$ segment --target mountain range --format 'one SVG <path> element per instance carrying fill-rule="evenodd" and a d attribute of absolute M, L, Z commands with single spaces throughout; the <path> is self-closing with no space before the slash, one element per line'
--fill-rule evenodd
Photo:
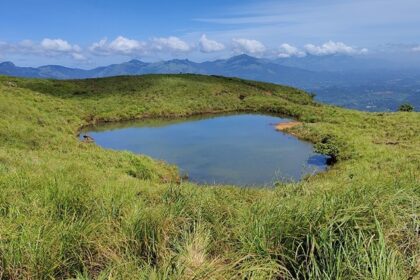
<path fill-rule="evenodd" d="M 262 59 L 243 54 L 226 59 L 198 63 L 185 59 L 178 59 L 149 63 L 134 59 L 126 62 L 90 69 L 71 68 L 58 65 L 49 65 L 37 67 L 20 67 L 10 62 L 0 63 L 0 75 L 36 78 L 71 79 L 95 78 L 124 75 L 191 73 L 210 75 L 234 76 L 242 78 L 283 84 L 298 87 L 314 93 L 320 101 L 350 108 L 372 111 L 384 111 L 395 110 L 400 104 L 408 102 L 414 105 L 417 110 L 420 106 L 420 69 L 400 69 L 385 61 L 369 58 L 339 55 L 323 56 L 309 56 L 298 58 Z"/>
<path fill-rule="evenodd" d="M 123 63 L 110 65 L 87 70 L 75 68 L 70 68 L 57 65 L 48 65 L 35 68 L 33 67 L 19 67 L 10 62 L 6 62 L 0 63 L 0 74 L 22 77 L 41 78 L 69 79 L 96 78 L 123 75 L 157 74 L 166 73 L 170 74 L 181 73 L 213 74 L 218 75 L 234 76 L 251 79 L 268 81 L 287 84 L 301 84 L 302 78 L 306 79 L 310 78 L 307 84 L 310 85 L 317 80 L 318 73 L 295 67 L 285 66 L 272 61 L 255 58 L 247 55 L 240 55 L 224 60 L 219 60 L 199 63 L 193 62 L 187 59 L 179 59 L 150 63 L 143 62 L 135 59 Z"/>

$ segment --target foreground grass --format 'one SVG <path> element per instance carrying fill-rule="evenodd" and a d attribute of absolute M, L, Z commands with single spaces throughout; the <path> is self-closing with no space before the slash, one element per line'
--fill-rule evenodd
<path fill-rule="evenodd" d="M 34 80 L 0 77 L 0 279 L 46 279 L 55 278 L 98 279 L 415 279 L 419 278 L 420 254 L 419 218 L 420 198 L 420 113 L 403 113 L 369 114 L 314 103 L 308 95 L 295 89 L 250 81 L 193 75 L 154 75 L 149 76 L 67 81 Z M 203 187 L 179 180 L 176 168 L 143 156 L 101 149 L 93 144 L 82 143 L 75 137 L 82 126 L 98 122 L 162 116 L 169 117 L 232 111 L 252 111 L 284 114 L 305 122 L 304 126 L 292 129 L 294 133 L 317 144 L 318 148 L 333 155 L 338 161 L 329 171 L 293 184 L 279 184 L 275 189 L 244 189 L 226 186 Z"/>

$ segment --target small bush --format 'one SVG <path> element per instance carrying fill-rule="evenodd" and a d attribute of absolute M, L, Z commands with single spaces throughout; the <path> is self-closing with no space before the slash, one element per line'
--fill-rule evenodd
<path fill-rule="evenodd" d="M 400 105 L 399 109 L 398 110 L 398 111 L 403 112 L 410 112 L 414 111 L 414 107 L 410 104 L 408 103 L 407 103 Z"/>
<path fill-rule="evenodd" d="M 315 152 L 330 156 L 330 163 L 333 163 L 337 161 L 339 157 L 340 153 L 338 141 L 332 136 L 331 135 L 327 135 L 320 142 L 315 145 Z"/>

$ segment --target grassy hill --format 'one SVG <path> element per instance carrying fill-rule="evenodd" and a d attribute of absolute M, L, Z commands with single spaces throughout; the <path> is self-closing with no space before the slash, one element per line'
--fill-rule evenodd
<path fill-rule="evenodd" d="M 0 76 L 0 279 L 48 279 L 52 278 L 103 279 L 417 279 L 420 268 L 420 219 L 420 113 L 364 113 L 316 103 L 304 92 L 288 87 L 229 78 L 189 75 L 146 75 L 146 76 L 64 81 L 25 79 Z M 326 172 L 293 184 L 280 184 L 274 189 L 245 189 L 229 186 L 202 186 L 180 181 L 176 168 L 148 157 L 102 149 L 94 144 L 81 142 L 76 137 L 81 127 L 98 122 L 157 117 L 171 117 L 233 111 L 248 111 L 278 113 L 304 121 L 304 126 L 292 128 L 294 134 L 316 143 L 317 149 L 333 156 L 337 162 Z"/>

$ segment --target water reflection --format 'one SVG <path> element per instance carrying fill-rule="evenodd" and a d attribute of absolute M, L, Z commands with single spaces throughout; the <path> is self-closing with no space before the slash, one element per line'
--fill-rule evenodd
<path fill-rule="evenodd" d="M 327 160 L 325 156 L 315 153 L 311 144 L 300 140 L 292 136 L 275 130 L 273 124 L 290 120 L 274 116 L 251 114 L 239 114 L 241 115 L 205 116 L 172 120 L 164 119 L 159 119 L 122 123 L 105 124 L 86 130 L 81 137 L 85 134 L 92 136 L 97 144 L 106 148 L 130 151 L 143 154 L 175 164 L 179 167 L 182 174 L 187 174 L 190 180 L 204 184 L 229 184 L 247 186 L 271 186 L 277 181 L 299 180 L 303 176 L 325 170 Z"/>

